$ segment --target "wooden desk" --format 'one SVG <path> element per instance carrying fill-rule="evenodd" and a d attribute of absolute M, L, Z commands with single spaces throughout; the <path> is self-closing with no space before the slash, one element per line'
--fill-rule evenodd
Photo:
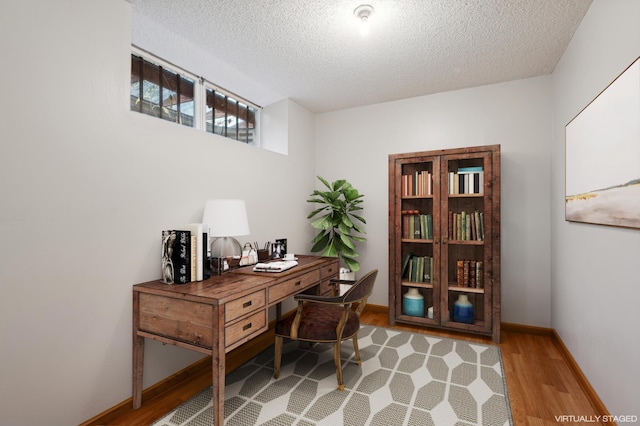
<path fill-rule="evenodd" d="M 299 256 L 299 265 L 282 273 L 257 273 L 249 266 L 202 281 L 179 285 L 168 285 L 158 281 L 133 285 L 133 409 L 140 408 L 142 401 L 142 390 L 144 347 L 145 337 L 196 351 L 212 356 L 212 369 L 214 425 L 224 425 L 225 354 L 233 349 L 250 340 L 268 329 L 268 307 L 276 304 L 278 316 L 281 312 L 280 302 L 305 290 L 323 294 L 329 286 L 329 280 L 338 277 L 339 263 L 337 258 L 310 256 Z"/>

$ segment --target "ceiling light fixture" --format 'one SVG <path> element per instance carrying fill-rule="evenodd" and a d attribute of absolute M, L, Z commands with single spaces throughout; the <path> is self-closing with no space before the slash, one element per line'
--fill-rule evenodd
<path fill-rule="evenodd" d="M 354 13 L 355 16 L 360 19 L 361 23 L 361 33 L 363 36 L 368 34 L 369 30 L 369 21 L 370 16 L 374 13 L 374 9 L 371 5 L 363 4 L 355 8 Z"/>

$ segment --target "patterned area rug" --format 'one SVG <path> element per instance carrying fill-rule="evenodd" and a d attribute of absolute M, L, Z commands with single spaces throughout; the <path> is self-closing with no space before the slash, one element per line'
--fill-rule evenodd
<path fill-rule="evenodd" d="M 359 333 L 359 343 L 362 361 L 361 367 L 356 363 L 351 342 L 344 342 L 342 348 L 343 369 L 345 388 L 343 392 L 337 390 L 332 344 L 317 344 L 310 348 L 306 343 L 285 340 L 280 379 L 273 379 L 273 346 L 226 377 L 225 400 L 225 424 L 242 426 L 255 425 L 331 425 L 408 425 L 412 426 L 437 425 L 513 425 L 499 347 L 363 325 Z M 153 424 L 159 426 L 212 426 L 211 388 L 208 388 Z"/>

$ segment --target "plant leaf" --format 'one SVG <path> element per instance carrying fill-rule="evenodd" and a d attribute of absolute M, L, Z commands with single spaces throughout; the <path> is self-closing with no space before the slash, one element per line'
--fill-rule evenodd
<path fill-rule="evenodd" d="M 317 177 L 327 188 L 332 189 L 332 188 L 328 181 L 323 178 L 324 177 L 318 176 Z"/>
<path fill-rule="evenodd" d="M 361 222 L 366 224 L 366 220 L 362 217 L 358 215 L 351 213 L 351 216 Z"/>
<path fill-rule="evenodd" d="M 320 212 L 326 209 L 327 208 L 326 206 L 321 208 L 316 209 L 310 213 L 309 214 L 307 217 L 308 220 Z"/>
<path fill-rule="evenodd" d="M 338 191 L 345 185 L 346 181 L 347 180 L 341 179 L 334 181 L 332 187 L 333 191 Z M 343 190 L 344 192 L 344 187 Z"/>
<path fill-rule="evenodd" d="M 359 194 L 357 190 L 352 188 L 348 189 L 349 190 L 344 191 L 345 200 L 349 202 L 351 202 L 359 198 Z"/>
<path fill-rule="evenodd" d="M 359 255 L 354 249 L 344 245 L 342 245 L 341 253 L 342 257 L 354 258 L 359 257 Z M 338 241 L 342 242 L 340 240 L 336 240 L 334 241 Z"/>
<path fill-rule="evenodd" d="M 324 238 L 328 238 L 329 234 L 327 231 L 321 230 L 312 241 L 313 244 L 317 243 L 319 241 Z"/>
<path fill-rule="evenodd" d="M 332 228 L 333 227 L 330 213 L 325 215 L 311 222 L 311 226 L 317 229 L 321 229 L 328 230 Z"/>
<path fill-rule="evenodd" d="M 347 214 L 345 214 L 341 216 L 342 223 L 348 227 L 351 228 L 353 228 L 354 224 L 353 223 Z"/>
<path fill-rule="evenodd" d="M 348 268 L 349 269 L 354 272 L 358 272 L 360 270 L 360 266 L 359 262 L 353 259 L 347 258 L 343 258 L 344 261 Z"/>
<path fill-rule="evenodd" d="M 354 244 L 351 240 L 349 235 L 346 235 L 341 233 L 340 236 L 341 241 L 343 242 L 345 246 L 349 247 L 351 249 L 355 249 L 355 245 Z"/>
<path fill-rule="evenodd" d="M 353 228 L 356 231 L 363 234 L 365 234 L 367 233 L 354 223 Z"/>
<path fill-rule="evenodd" d="M 337 225 L 339 230 L 342 234 L 350 235 L 351 231 L 351 228 L 346 225 L 342 222 L 341 222 Z"/>
<path fill-rule="evenodd" d="M 322 254 L 324 256 L 334 257 L 338 257 L 338 252 L 335 247 L 332 240 L 325 249 Z"/>
<path fill-rule="evenodd" d="M 318 252 L 324 250 L 327 245 L 328 245 L 329 241 L 329 234 L 327 233 L 322 236 L 318 241 L 316 241 L 311 250 L 313 252 Z"/>

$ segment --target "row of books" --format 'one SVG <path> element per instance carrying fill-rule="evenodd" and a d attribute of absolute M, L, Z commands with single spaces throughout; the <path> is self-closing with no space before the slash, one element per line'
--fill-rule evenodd
<path fill-rule="evenodd" d="M 161 281 L 168 284 L 184 284 L 195 281 L 201 281 L 209 278 L 211 273 L 210 265 L 208 255 L 208 234 L 201 223 L 193 223 L 182 226 L 178 229 L 162 230 L 162 266 Z"/>
<path fill-rule="evenodd" d="M 458 194 L 483 194 L 484 178 L 484 174 L 482 166 L 477 167 L 464 167 L 458 168 L 457 172 L 452 171 L 448 173 L 448 186 L 449 194 L 453 195 Z"/>
<path fill-rule="evenodd" d="M 482 166 L 475 166 L 471 167 L 461 167 L 456 171 L 448 172 L 448 186 L 449 194 L 453 195 L 460 194 L 482 194 L 484 185 L 484 172 Z M 433 195 L 433 175 L 428 170 L 416 171 L 410 174 L 403 174 L 401 177 L 401 196 L 422 196 Z"/>
<path fill-rule="evenodd" d="M 450 240 L 475 240 L 480 241 L 484 240 L 484 213 L 478 211 L 470 212 L 456 212 L 450 211 L 448 217 L 448 236 Z"/>
<path fill-rule="evenodd" d="M 401 210 L 402 220 L 402 238 L 407 239 L 433 239 L 433 218 L 431 214 L 420 214 L 418 210 Z"/>
<path fill-rule="evenodd" d="M 417 171 L 412 174 L 408 174 L 402 175 L 402 196 L 418 196 L 433 195 L 433 175 L 428 171 Z"/>
<path fill-rule="evenodd" d="M 458 260 L 456 264 L 456 273 L 457 285 L 458 287 L 477 288 L 483 288 L 484 285 L 483 278 L 484 269 L 482 261 L 470 260 Z"/>
<path fill-rule="evenodd" d="M 425 256 L 418 256 L 408 252 L 403 261 L 402 278 L 412 282 L 418 282 L 431 283 L 433 275 L 434 261 L 433 257 Z"/>

